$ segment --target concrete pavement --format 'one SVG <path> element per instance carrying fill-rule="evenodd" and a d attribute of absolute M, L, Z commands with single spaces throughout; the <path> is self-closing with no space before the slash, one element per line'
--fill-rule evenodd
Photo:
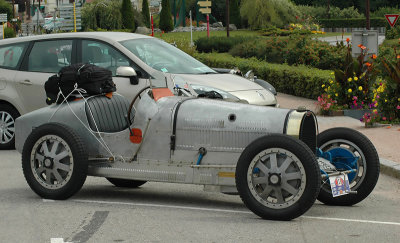
<path fill-rule="evenodd" d="M 358 120 L 347 116 L 333 116 L 335 117 L 318 116 L 319 128 L 320 132 L 335 127 L 346 127 L 354 129 L 362 133 L 369 138 L 377 149 L 380 159 L 382 172 L 400 179 L 400 125 L 396 125 L 392 126 L 386 125 L 377 126 L 372 128 L 365 128 L 364 124 Z M 317 115 L 318 109 L 316 105 L 316 101 L 299 97 L 278 93 L 277 99 L 281 107 L 294 109 L 300 106 L 304 106 L 308 109 L 314 111 Z"/>

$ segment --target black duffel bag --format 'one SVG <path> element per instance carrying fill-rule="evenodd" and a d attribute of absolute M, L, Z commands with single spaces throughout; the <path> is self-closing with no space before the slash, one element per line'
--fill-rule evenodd
<path fill-rule="evenodd" d="M 60 89 L 65 97 L 69 95 L 75 88 L 77 84 L 77 88 L 84 89 L 87 95 L 91 95 L 104 94 L 116 91 L 116 86 L 112 79 L 112 72 L 107 69 L 91 64 L 74 64 L 69 66 L 63 67 L 58 74 L 53 76 L 46 82 L 45 87 L 47 98 L 46 102 L 49 104 L 56 102 L 61 103 L 64 97 L 58 97 L 58 100 L 55 100 Z M 59 85 L 56 85 L 56 90 L 53 85 L 57 80 Z M 55 89 L 56 91 L 55 95 L 54 93 Z"/>

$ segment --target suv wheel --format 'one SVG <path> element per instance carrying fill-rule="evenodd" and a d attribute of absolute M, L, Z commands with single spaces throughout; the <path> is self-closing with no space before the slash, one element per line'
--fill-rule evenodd
<path fill-rule="evenodd" d="M 1 150 L 8 149 L 14 149 L 15 147 L 15 119 L 20 116 L 19 112 L 13 107 L 7 104 L 0 104 L 0 148 Z"/>

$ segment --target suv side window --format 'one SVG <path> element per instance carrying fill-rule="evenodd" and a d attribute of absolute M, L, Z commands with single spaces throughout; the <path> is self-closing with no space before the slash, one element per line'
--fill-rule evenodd
<path fill-rule="evenodd" d="M 18 64 L 20 60 L 25 47 L 26 47 L 26 43 L 21 43 L 19 44 L 11 45 L 0 47 L 0 67 L 2 67 L 12 69 L 16 69 Z"/>
<path fill-rule="evenodd" d="M 28 71 L 38 72 L 57 73 L 62 67 L 67 66 L 71 64 L 71 60 L 72 46 L 73 40 L 55 40 L 53 41 L 45 41 L 35 42 L 29 55 L 28 66 Z"/>
<path fill-rule="evenodd" d="M 92 40 L 82 40 L 82 63 L 88 63 L 93 64 L 107 69 L 111 71 L 114 77 L 116 74 L 116 69 L 120 66 L 130 66 L 129 60 L 118 51 L 114 48 L 107 44 L 100 42 Z"/>

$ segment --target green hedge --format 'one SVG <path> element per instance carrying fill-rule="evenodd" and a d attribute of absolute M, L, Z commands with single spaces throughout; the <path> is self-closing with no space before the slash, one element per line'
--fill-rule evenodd
<path fill-rule="evenodd" d="M 211 38 L 203 37 L 196 40 L 195 41 L 196 49 L 200 52 L 204 52 L 208 53 L 213 51 L 220 52 L 228 52 L 232 47 L 245 41 L 249 39 L 248 37 L 239 36 L 231 37 L 223 37 L 217 36 L 215 37 L 209 37 Z"/>
<path fill-rule="evenodd" d="M 258 60 L 255 58 L 246 59 L 242 58 L 234 57 L 226 53 L 200 53 L 195 55 L 197 59 L 209 66 L 219 68 L 230 68 L 237 67 L 244 72 L 250 70 L 254 71 L 258 78 L 265 80 L 272 84 L 278 92 L 289 94 L 306 98 L 315 99 L 322 93 L 321 85 L 334 77 L 332 76 L 330 71 L 326 71 L 314 68 L 310 68 L 305 66 L 291 66 L 284 64 L 273 64 Z"/>
<path fill-rule="evenodd" d="M 4 34 L 4 38 L 11 38 L 16 37 L 16 34 L 13 28 L 7 27 L 3 30 L 5 31 Z"/>
<path fill-rule="evenodd" d="M 366 27 L 366 19 L 360 18 L 356 18 L 352 19 L 319 19 L 318 21 L 321 26 L 321 27 L 328 28 L 362 28 Z M 386 27 L 388 26 L 387 21 L 385 18 L 371 18 L 370 21 L 371 27 Z"/>

